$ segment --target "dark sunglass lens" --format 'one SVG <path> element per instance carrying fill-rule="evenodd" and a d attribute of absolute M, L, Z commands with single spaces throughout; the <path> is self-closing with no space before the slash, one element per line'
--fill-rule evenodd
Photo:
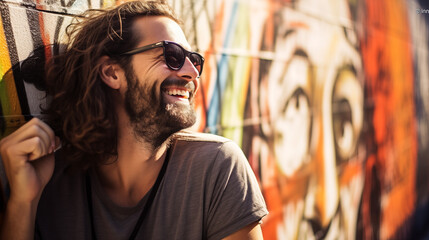
<path fill-rule="evenodd" d="M 165 46 L 165 57 L 166 62 L 171 68 L 175 69 L 179 69 L 183 65 L 185 57 L 184 52 L 178 45 L 173 44 L 169 44 Z"/>
<path fill-rule="evenodd" d="M 200 73 L 201 72 L 202 62 L 201 56 L 195 53 L 191 53 L 190 55 L 190 59 L 192 63 L 197 69 Z"/>
<path fill-rule="evenodd" d="M 202 60 L 200 56 L 199 55 L 195 53 L 191 53 L 190 55 L 190 59 L 194 66 L 202 65 L 201 64 Z"/>

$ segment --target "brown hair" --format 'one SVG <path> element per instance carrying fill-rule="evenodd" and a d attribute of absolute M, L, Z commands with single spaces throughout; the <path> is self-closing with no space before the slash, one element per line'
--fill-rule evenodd
<path fill-rule="evenodd" d="M 113 157 L 117 157 L 117 119 L 114 107 L 112 91 L 100 78 L 98 73 L 100 65 L 98 60 L 103 56 L 107 56 L 116 61 L 125 69 L 130 63 L 130 58 L 125 56 L 118 56 L 118 54 L 134 48 L 140 39 L 131 31 L 135 18 L 145 16 L 165 16 L 179 22 L 169 6 L 163 1 L 159 2 L 153 1 L 135 1 L 127 2 L 112 9 L 98 10 L 88 10 L 83 15 L 76 17 L 74 22 L 66 28 L 66 33 L 68 41 L 63 52 L 55 57 L 46 65 L 47 95 L 51 97 L 50 106 L 43 111 L 48 117 L 47 122 L 61 139 L 65 157 L 83 167 L 87 167 L 97 163 L 104 163 Z"/>

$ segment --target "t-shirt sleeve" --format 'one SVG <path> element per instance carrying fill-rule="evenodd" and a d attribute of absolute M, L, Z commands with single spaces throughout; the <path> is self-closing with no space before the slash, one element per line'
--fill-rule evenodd
<path fill-rule="evenodd" d="M 268 214 L 264 200 L 255 176 L 246 158 L 240 148 L 234 142 L 225 142 L 219 149 L 215 158 L 211 175 L 207 187 L 211 193 L 208 215 L 207 226 L 207 239 L 221 239 L 230 235 L 250 224 L 261 220 L 261 218 Z"/>

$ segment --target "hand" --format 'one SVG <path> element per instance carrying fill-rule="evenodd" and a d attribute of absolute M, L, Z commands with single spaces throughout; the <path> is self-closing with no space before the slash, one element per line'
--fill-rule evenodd
<path fill-rule="evenodd" d="M 45 123 L 39 119 L 33 117 L 33 119 L 8 136 L 1 140 L 0 145 L 0 152 L 10 187 L 10 196 L 9 201 L 21 203 L 29 203 L 38 200 L 44 188 L 52 176 L 54 168 L 54 150 L 59 144 L 59 140 L 55 135 L 52 129 Z"/>

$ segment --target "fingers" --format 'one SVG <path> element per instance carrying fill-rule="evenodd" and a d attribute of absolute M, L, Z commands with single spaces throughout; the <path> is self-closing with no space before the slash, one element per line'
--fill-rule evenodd
<path fill-rule="evenodd" d="M 55 162 L 53 153 L 55 149 L 55 142 L 57 139 L 52 129 L 44 122 L 36 118 L 34 118 L 16 131 L 0 141 L 0 149 L 1 159 L 3 162 L 6 175 L 9 182 L 10 189 L 10 199 L 19 202 L 31 202 L 37 199 L 44 187 L 52 176 Z"/>
<path fill-rule="evenodd" d="M 28 156 L 28 160 L 33 160 L 53 152 L 55 150 L 56 140 L 55 135 L 52 129 L 45 123 L 39 119 L 35 118 L 31 120 L 16 131 L 3 139 L 1 144 L 2 146 L 1 152 L 4 154 L 5 153 L 10 156 Z"/>
<path fill-rule="evenodd" d="M 20 144 L 15 146 L 15 150 L 17 155 L 27 155 L 28 159 L 27 160 L 31 161 L 42 157 L 51 153 L 53 151 L 49 150 L 50 146 L 48 141 L 48 146 L 45 141 L 38 137 L 34 137 L 24 141 Z"/>
<path fill-rule="evenodd" d="M 54 149 L 55 145 L 55 135 L 53 131 L 46 123 L 41 120 L 37 118 L 34 118 L 31 120 L 22 127 L 16 131 L 16 134 L 22 138 L 30 138 L 36 136 L 40 136 L 45 143 L 51 143 L 51 144 Z"/>

